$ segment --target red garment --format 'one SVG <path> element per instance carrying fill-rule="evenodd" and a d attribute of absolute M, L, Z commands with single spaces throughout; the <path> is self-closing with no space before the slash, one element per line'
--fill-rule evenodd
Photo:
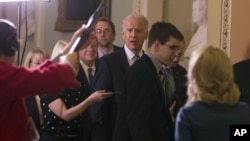
<path fill-rule="evenodd" d="M 27 119 L 27 115 L 23 100 L 23 97 L 34 95 L 44 94 L 53 95 L 58 94 L 62 88 L 78 88 L 81 84 L 74 79 L 73 72 L 69 65 L 65 64 L 54 64 L 50 61 L 46 61 L 37 69 L 29 70 L 25 68 L 21 67 L 14 66 L 10 64 L 4 62 L 0 62 L 0 141 L 25 141 L 25 131 Z"/>

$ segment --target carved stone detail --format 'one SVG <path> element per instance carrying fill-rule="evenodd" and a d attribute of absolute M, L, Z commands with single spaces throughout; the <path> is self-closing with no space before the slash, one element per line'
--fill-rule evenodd
<path fill-rule="evenodd" d="M 142 8 L 143 10 L 142 5 L 142 1 L 140 0 L 134 0 L 133 7 L 135 8 L 133 9 L 134 13 L 142 13 Z"/>
<path fill-rule="evenodd" d="M 231 12 L 232 4 L 232 0 L 223 0 L 222 15 L 222 25 L 221 40 L 222 38 L 221 43 L 221 48 L 229 57 L 230 53 L 230 47 L 231 31 Z"/>

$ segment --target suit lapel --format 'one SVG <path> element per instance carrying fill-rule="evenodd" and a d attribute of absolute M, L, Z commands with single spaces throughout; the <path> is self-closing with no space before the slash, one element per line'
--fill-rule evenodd
<path fill-rule="evenodd" d="M 125 75 L 125 71 L 126 73 L 129 68 L 129 65 L 125 51 L 125 50 L 123 47 L 121 51 L 120 50 L 120 54 L 121 60 L 120 58 L 121 62 L 120 67 L 122 68 L 121 71 L 122 69 Z"/>
<path fill-rule="evenodd" d="M 149 64 L 149 68 L 153 69 L 151 71 L 155 73 L 153 73 L 154 75 L 154 82 L 157 83 L 157 89 L 160 91 L 156 94 L 160 95 L 158 96 L 161 97 L 161 102 L 163 107 L 168 110 L 166 105 L 165 102 L 165 98 L 164 93 L 162 87 L 161 81 L 159 77 L 158 73 L 153 63 L 150 58 L 146 55 L 144 55 L 141 57 L 142 61 L 144 60 Z"/>
<path fill-rule="evenodd" d="M 81 85 L 83 85 L 80 87 L 84 87 L 84 90 L 85 88 L 88 92 L 90 90 L 90 86 L 85 73 L 81 65 L 79 68 L 79 70 L 78 74 L 76 78 L 76 79 L 82 83 Z"/>

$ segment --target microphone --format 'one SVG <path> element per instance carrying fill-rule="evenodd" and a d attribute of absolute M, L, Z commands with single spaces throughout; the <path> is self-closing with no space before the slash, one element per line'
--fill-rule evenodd
<path fill-rule="evenodd" d="M 97 20 L 100 14 L 102 9 L 103 9 L 104 1 L 106 0 L 102 0 L 95 11 L 90 17 L 88 20 L 87 24 L 86 25 L 84 24 L 81 26 L 85 26 L 86 29 L 81 36 L 82 37 L 78 37 L 75 41 L 69 52 L 70 53 L 79 51 L 81 47 L 86 41 L 88 39 L 89 35 L 93 29 L 94 24 Z"/>
<path fill-rule="evenodd" d="M 106 0 L 102 0 L 98 6 L 94 13 L 92 13 L 92 14 L 88 20 L 87 24 L 83 24 L 82 27 L 82 28 L 86 28 L 85 30 L 80 37 L 77 38 L 74 42 L 68 53 L 78 52 L 81 48 L 84 43 L 85 43 L 93 29 L 94 25 L 94 24 L 97 20 L 98 19 L 101 12 L 104 6 L 104 1 Z M 58 54 L 58 55 L 53 58 L 52 59 L 53 63 L 54 62 L 59 59 L 60 56 L 63 55 L 64 55 L 63 50 Z"/>

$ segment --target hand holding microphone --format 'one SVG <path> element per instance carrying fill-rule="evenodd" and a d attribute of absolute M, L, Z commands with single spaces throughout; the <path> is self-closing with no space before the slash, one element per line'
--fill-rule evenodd
<path fill-rule="evenodd" d="M 88 20 L 87 25 L 83 24 L 82 27 L 77 30 L 72 37 L 70 42 L 66 45 L 66 47 L 62 49 L 58 55 L 54 58 L 52 58 L 52 61 L 58 60 L 58 59 L 61 55 L 60 62 L 65 62 L 71 65 L 72 68 L 76 76 L 79 66 L 79 58 L 77 53 L 73 53 L 76 52 L 77 52 L 82 48 L 80 47 L 86 46 L 87 43 L 88 45 L 88 39 L 93 37 L 93 35 L 91 33 L 94 26 L 94 23 L 97 19 L 104 5 L 104 0 L 102 0 L 96 10 L 90 17 Z M 62 55 L 67 55 L 65 56 Z"/>
<path fill-rule="evenodd" d="M 75 50 L 71 49 L 74 48 L 75 43 L 76 45 L 76 40 L 81 37 L 85 30 L 86 30 L 85 25 L 84 23 L 81 27 L 82 28 L 80 28 L 75 32 L 74 33 L 70 41 L 65 47 L 65 48 L 60 51 L 60 54 L 63 55 L 68 54 L 66 53 L 71 53 Z"/>
<path fill-rule="evenodd" d="M 71 53 L 69 53 L 66 55 L 60 57 L 60 63 L 65 63 L 70 65 L 73 71 L 74 75 L 74 76 L 78 76 L 77 75 L 79 68 L 80 63 L 79 62 L 79 57 L 77 53 L 75 52 Z"/>
<path fill-rule="evenodd" d="M 85 29 L 86 31 L 85 24 L 83 24 L 82 27 L 77 30 L 73 35 L 70 41 L 70 42 L 67 43 L 67 42 L 63 40 L 59 40 L 54 47 L 54 48 L 51 55 L 51 60 L 54 62 L 58 62 L 60 57 L 61 56 L 66 55 L 66 54 L 74 52 L 74 49 L 71 48 L 75 48 L 74 45 L 75 45 L 77 41 L 75 40 L 79 40 L 80 36 L 84 33 Z"/>

